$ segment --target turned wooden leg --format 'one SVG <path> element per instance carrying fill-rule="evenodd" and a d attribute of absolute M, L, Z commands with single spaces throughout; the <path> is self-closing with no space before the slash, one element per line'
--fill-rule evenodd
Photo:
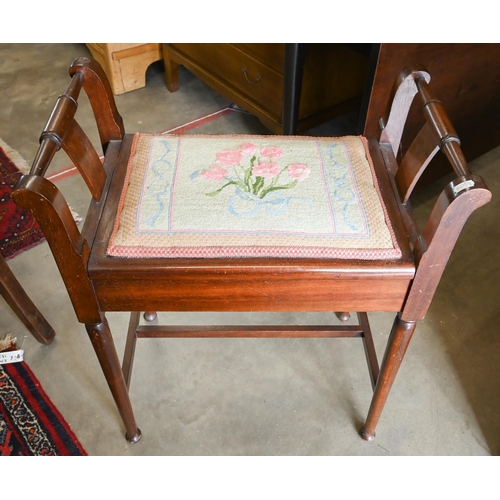
<path fill-rule="evenodd" d="M 106 319 L 103 314 L 101 323 L 93 325 L 85 325 L 96 353 L 102 369 L 126 429 L 126 438 L 129 442 L 136 443 L 141 437 L 141 433 L 136 424 L 128 391 L 118 357 L 110 330 Z"/>
<path fill-rule="evenodd" d="M 166 86 L 169 92 L 176 92 L 179 87 L 179 65 L 171 60 L 168 51 L 166 44 L 162 44 L 164 62 L 165 68 L 165 72 Z"/>
<path fill-rule="evenodd" d="M 401 320 L 398 315 L 394 322 L 380 370 L 375 388 L 373 397 L 364 428 L 360 432 L 362 438 L 368 441 L 373 441 L 375 437 L 375 429 L 400 366 L 416 326 L 416 322 L 408 322 Z"/>
<path fill-rule="evenodd" d="M 39 311 L 35 306 L 14 275 L 5 261 L 2 255 L 0 255 L 0 293 L 11 308 L 25 326 L 39 343 L 47 344 L 51 343 L 55 336 L 55 332 Z"/>

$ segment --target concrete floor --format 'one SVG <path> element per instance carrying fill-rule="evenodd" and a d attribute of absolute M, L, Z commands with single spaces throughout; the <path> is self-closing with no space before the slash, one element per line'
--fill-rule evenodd
<path fill-rule="evenodd" d="M 10 260 L 9 265 L 39 309 L 58 333 L 51 346 L 38 345 L 1 298 L 0 303 L 0 335 L 11 331 L 21 340 L 26 334 L 25 359 L 90 455 L 112 456 L 203 455 L 294 455 L 348 456 L 361 455 L 498 455 L 500 451 L 500 265 L 499 253 L 500 147 L 470 164 L 473 171 L 482 175 L 494 193 L 493 202 L 473 215 L 460 238 L 427 317 L 420 323 L 378 426 L 376 442 L 368 444 L 357 435 L 368 409 L 372 393 L 361 342 L 354 339 L 330 340 L 194 340 L 140 340 L 131 385 L 131 396 L 143 439 L 133 446 L 124 440 L 123 427 L 85 331 L 76 319 L 46 242 Z M 84 44 L 0 44 L 0 138 L 30 162 L 34 157 L 40 133 L 57 98 L 68 83 L 67 69 L 73 57 L 90 54 Z M 147 87 L 115 98 L 127 131 L 162 132 L 226 107 L 231 104 L 183 69 L 178 93 L 170 94 L 165 87 L 162 63 L 148 69 Z M 194 130 L 198 133 L 268 133 L 258 120 L 245 113 L 233 112 Z M 57 181 L 72 208 L 84 217 L 88 196 L 78 175 Z M 370 315 L 378 354 L 382 356 L 393 315 L 380 313 Z M 355 118 L 347 116 L 309 133 L 334 135 L 353 132 Z M 119 353 L 123 351 L 128 316 L 116 313 L 108 315 Z M 331 321 L 330 315 L 283 315 L 272 316 L 272 322 Z M 426 211 L 438 186 L 431 186 L 418 196 L 416 207 Z M 71 164 L 62 152 L 52 168 L 57 171 Z M 88 105 L 81 104 L 82 124 L 91 123 Z M 213 321 L 202 315 L 189 315 L 183 322 Z M 271 315 L 257 315 L 247 320 L 265 323 Z"/>

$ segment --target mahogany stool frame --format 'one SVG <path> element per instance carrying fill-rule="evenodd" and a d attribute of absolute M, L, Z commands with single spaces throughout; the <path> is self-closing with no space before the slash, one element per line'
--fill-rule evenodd
<path fill-rule="evenodd" d="M 439 101 L 433 97 L 429 85 L 430 77 L 424 67 L 406 68 L 397 78 L 391 97 L 391 107 L 379 138 L 367 138 L 380 189 L 402 256 L 392 260 L 248 258 L 110 258 L 106 252 L 123 186 L 133 135 L 126 134 L 108 81 L 102 69 L 95 61 L 82 57 L 74 60 L 69 69 L 71 80 L 64 94 L 60 96 L 41 136 L 39 149 L 29 174 L 20 179 L 13 194 L 16 203 L 34 214 L 49 243 L 79 321 L 85 326 L 124 424 L 127 440 L 135 443 L 140 437 L 128 391 L 136 339 L 146 337 L 318 337 L 357 336 L 363 338 L 374 393 L 366 421 L 360 433 L 365 440 L 373 441 L 377 423 L 418 321 L 424 318 L 452 250 L 466 220 L 473 211 L 489 201 L 492 196 L 481 177 L 470 172 L 461 150 L 458 137 Z M 146 311 L 146 319 L 153 320 L 156 311 L 243 312 L 315 312 L 338 311 L 341 319 L 348 319 L 349 311 L 358 313 L 359 325 L 267 327 L 164 327 L 150 323 L 139 327 L 140 311 Z M 61 148 L 67 153 L 86 182 L 93 197 L 81 233 L 60 191 L 44 175 L 55 153 Z M 414 219 L 410 199 L 413 188 L 432 158 L 441 148 L 458 176 L 446 186 L 437 200 L 426 226 L 421 231 Z M 375 311 L 396 313 L 383 359 L 379 369 L 366 313 Z M 104 163 L 75 119 L 81 88 L 86 91 L 93 109 L 104 154 Z M 402 159 L 398 160 L 403 127 L 415 94 L 420 96 L 425 124 Z M 123 364 L 119 360 L 105 314 L 109 311 L 132 311 Z"/>

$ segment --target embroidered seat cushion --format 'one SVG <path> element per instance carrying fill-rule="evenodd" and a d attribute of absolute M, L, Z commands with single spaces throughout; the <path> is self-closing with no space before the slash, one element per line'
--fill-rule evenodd
<path fill-rule="evenodd" d="M 111 256 L 135 258 L 146 257 L 296 257 L 373 259 L 396 258 L 401 255 L 380 194 L 366 140 L 362 137 L 319 138 L 311 137 L 228 135 L 159 135 L 135 134 L 124 187 L 107 253 Z"/>

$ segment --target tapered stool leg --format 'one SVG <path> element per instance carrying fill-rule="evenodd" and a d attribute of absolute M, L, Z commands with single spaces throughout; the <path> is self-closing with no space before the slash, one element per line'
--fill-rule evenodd
<path fill-rule="evenodd" d="M 101 323 L 93 325 L 85 325 L 108 384 L 126 429 L 126 438 L 129 442 L 136 443 L 141 437 L 141 433 L 136 424 L 128 391 L 114 343 L 106 318 L 104 317 Z"/>
<path fill-rule="evenodd" d="M 375 437 L 375 429 L 400 366 L 416 326 L 416 322 L 408 322 L 401 320 L 398 315 L 395 319 L 382 363 L 365 425 L 360 433 L 362 438 L 368 441 L 373 441 Z"/>
<path fill-rule="evenodd" d="M 55 336 L 55 332 L 28 296 L 21 285 L 16 278 L 7 264 L 3 256 L 0 253 L 0 294 L 25 326 L 30 331 L 37 341 L 43 344 L 50 344 Z"/>

